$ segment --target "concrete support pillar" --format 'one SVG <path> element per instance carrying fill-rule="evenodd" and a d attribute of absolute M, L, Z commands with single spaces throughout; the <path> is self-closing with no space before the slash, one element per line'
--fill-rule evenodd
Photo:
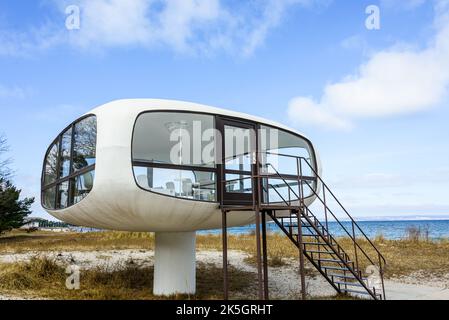
<path fill-rule="evenodd" d="M 196 273 L 195 232 L 184 232 L 162 233 L 155 233 L 155 253 L 153 293 L 156 295 L 162 295 L 166 296 L 176 294 L 194 294 L 196 287 Z"/>

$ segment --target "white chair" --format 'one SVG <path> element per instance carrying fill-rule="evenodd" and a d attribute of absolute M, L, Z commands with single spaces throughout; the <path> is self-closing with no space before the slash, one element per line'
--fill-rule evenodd
<path fill-rule="evenodd" d="M 137 179 L 138 185 L 145 189 L 149 189 L 149 187 L 148 180 L 146 175 L 140 175 L 136 177 L 138 178 Z"/>
<path fill-rule="evenodd" d="M 175 186 L 174 182 L 167 182 L 166 184 L 166 188 L 169 192 L 170 195 L 175 195 Z"/>
<path fill-rule="evenodd" d="M 182 181 L 182 192 L 184 196 L 191 197 L 193 196 L 193 184 L 191 179 L 187 178 Z"/>
<path fill-rule="evenodd" d="M 84 186 L 86 190 L 90 191 L 93 187 L 93 176 L 92 172 L 88 172 L 84 174 L 83 173 L 84 182 Z"/>

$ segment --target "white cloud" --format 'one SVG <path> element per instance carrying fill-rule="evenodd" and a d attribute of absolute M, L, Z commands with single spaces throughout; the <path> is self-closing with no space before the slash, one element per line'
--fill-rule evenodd
<path fill-rule="evenodd" d="M 81 106 L 68 104 L 58 105 L 53 107 L 49 107 L 37 110 L 27 113 L 27 116 L 42 123 L 42 122 L 59 124 L 65 122 L 69 123 L 73 119 L 80 116 L 85 112 L 86 108 Z"/>
<path fill-rule="evenodd" d="M 381 4 L 382 6 L 387 8 L 402 9 L 411 10 L 409 9 L 414 9 L 420 6 L 430 0 L 381 0 Z"/>
<path fill-rule="evenodd" d="M 312 124 L 321 126 L 327 128 L 332 128 L 346 130 L 351 129 L 352 125 L 349 121 L 330 112 L 323 107 L 317 107 L 317 103 L 313 99 L 305 97 L 297 97 L 290 101 L 288 110 L 288 114 L 289 118 L 294 124 L 299 125 L 303 125 Z"/>
<path fill-rule="evenodd" d="M 0 85 L 0 98 L 17 98 L 22 99 L 30 95 L 31 91 L 30 89 L 26 89 L 16 86 L 11 87 L 7 87 L 2 85 Z"/>
<path fill-rule="evenodd" d="M 263 44 L 270 31 L 279 25 L 287 10 L 294 5 L 310 6 L 315 4 L 326 5 L 330 0 L 265 0 L 242 2 L 232 2 L 232 8 L 230 3 L 223 0 L 135 0 L 131 1 L 113 0 L 54 0 L 50 2 L 57 6 L 62 17 L 65 17 L 65 10 L 68 5 L 78 5 L 81 10 L 81 25 L 79 30 L 66 31 L 63 25 L 47 25 L 32 31 L 19 34 L 0 30 L 0 55 L 16 55 L 25 52 L 35 52 L 60 44 L 69 44 L 75 47 L 89 50 L 106 48 L 135 46 L 149 48 L 156 46 L 166 46 L 177 52 L 207 53 L 218 50 L 222 50 L 246 56 L 250 55 Z"/>
<path fill-rule="evenodd" d="M 344 77 L 340 82 L 330 84 L 325 87 L 322 97 L 317 102 L 307 98 L 295 98 L 290 102 L 288 113 L 293 120 L 299 123 L 316 125 L 339 129 L 350 127 L 350 123 L 357 118 L 383 117 L 413 113 L 429 109 L 440 103 L 447 94 L 449 83 L 449 0 L 440 0 L 436 8 L 436 16 L 435 21 L 436 33 L 434 38 L 425 49 L 415 50 L 396 46 L 374 54 L 367 62 L 360 66 L 356 74 Z"/>
<path fill-rule="evenodd" d="M 41 26 L 33 28 L 25 32 L 21 32 L 9 30 L 4 30 L 0 29 L 0 55 L 8 56 L 32 57 L 37 53 L 59 44 L 63 41 L 63 30 L 50 23 L 47 23 Z"/>

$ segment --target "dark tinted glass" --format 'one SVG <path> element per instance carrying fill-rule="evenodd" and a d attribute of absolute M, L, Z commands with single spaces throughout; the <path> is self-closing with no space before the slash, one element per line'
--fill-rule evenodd
<path fill-rule="evenodd" d="M 50 150 L 47 155 L 45 163 L 44 174 L 44 185 L 46 185 L 55 182 L 57 178 L 57 171 L 58 149 L 58 143 L 56 143 L 51 146 Z"/>
<path fill-rule="evenodd" d="M 73 198 L 72 203 L 75 204 L 79 202 L 87 196 L 91 190 L 93 186 L 93 182 L 95 173 L 95 171 L 90 171 L 76 177 L 75 178 L 73 182 Z"/>
<path fill-rule="evenodd" d="M 43 171 L 41 200 L 44 207 L 51 210 L 66 208 L 80 201 L 87 196 L 93 187 L 95 159 L 96 153 L 96 135 L 97 125 L 95 116 L 91 116 L 74 122 L 69 128 L 59 135 L 55 142 L 49 148 L 45 159 Z M 90 172 L 78 172 L 84 168 Z"/>
<path fill-rule="evenodd" d="M 45 208 L 50 209 L 55 209 L 55 201 L 56 191 L 56 187 L 51 187 L 53 188 L 46 189 L 43 193 L 43 204 Z"/>
<path fill-rule="evenodd" d="M 61 146 L 61 150 L 60 154 L 61 154 L 60 175 L 59 177 L 62 178 L 68 176 L 70 173 L 70 165 L 71 147 L 72 129 L 68 129 L 63 135 L 62 137 Z"/>
<path fill-rule="evenodd" d="M 95 163 L 96 149 L 96 117 L 89 117 L 75 124 L 74 143 L 73 170 L 76 171 Z"/>
<path fill-rule="evenodd" d="M 68 195 L 68 190 L 69 182 L 67 181 L 64 182 L 58 185 L 58 190 L 57 205 L 57 209 L 63 209 L 68 207 L 69 203 L 68 199 L 69 199 Z"/>

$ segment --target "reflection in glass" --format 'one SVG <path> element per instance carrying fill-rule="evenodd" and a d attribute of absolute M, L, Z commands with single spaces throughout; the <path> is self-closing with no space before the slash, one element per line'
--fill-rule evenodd
<path fill-rule="evenodd" d="M 226 175 L 226 192 L 231 193 L 247 193 L 251 194 L 252 192 L 252 183 L 251 176 L 249 175 L 227 174 Z"/>
<path fill-rule="evenodd" d="M 224 131 L 226 144 L 225 145 L 225 168 L 228 170 L 251 171 L 252 157 L 251 150 L 252 152 L 252 146 L 251 148 L 252 140 L 251 135 L 253 130 L 248 128 L 242 128 L 226 125 L 225 124 Z"/>
<path fill-rule="evenodd" d="M 58 149 L 58 143 L 54 143 L 51 147 L 48 153 L 45 161 L 44 176 L 44 185 L 46 185 L 55 182 L 57 178 L 57 171 Z"/>
<path fill-rule="evenodd" d="M 312 165 L 314 165 L 311 148 L 308 142 L 304 139 L 282 130 L 266 126 L 262 126 L 259 135 L 260 147 L 261 153 L 262 171 L 265 173 L 270 173 L 274 174 L 278 172 L 285 175 L 297 175 L 300 168 L 302 172 L 302 176 L 306 176 L 313 177 L 314 175 L 308 164 L 305 161 Z M 300 157 L 303 158 L 300 166 L 296 157 Z"/>
<path fill-rule="evenodd" d="M 134 175 L 139 186 L 147 190 L 170 196 L 205 201 L 216 201 L 216 186 L 215 173 L 209 172 L 187 170 L 167 169 L 143 167 L 134 166 Z"/>
<path fill-rule="evenodd" d="M 95 171 L 90 171 L 76 177 L 73 181 L 73 183 L 72 190 L 73 194 L 71 198 L 71 203 L 75 204 L 79 202 L 87 196 L 92 189 L 93 187 L 93 183 L 94 179 Z"/>
<path fill-rule="evenodd" d="M 137 161 L 170 164 L 179 165 L 178 164 L 201 167 L 215 167 L 215 145 L 214 116 L 190 113 L 168 112 L 151 112 L 142 114 L 138 118 L 134 130 L 133 143 L 132 147 L 133 153 L 133 161 Z"/>
<path fill-rule="evenodd" d="M 58 185 L 57 204 L 57 209 L 62 209 L 67 208 L 69 204 L 68 199 L 69 199 L 68 195 L 69 183 L 70 182 L 66 181 Z"/>
<path fill-rule="evenodd" d="M 296 180 L 286 179 L 266 178 L 262 181 L 263 185 L 262 189 L 263 191 L 264 203 L 270 204 L 274 203 L 285 202 L 290 202 L 297 201 L 301 197 L 301 193 L 304 193 L 304 198 L 311 196 L 315 187 L 315 183 L 307 180 L 302 180 L 302 190 L 298 186 L 298 181 Z"/>
<path fill-rule="evenodd" d="M 90 166 L 95 164 L 96 144 L 96 116 L 90 116 L 76 122 L 68 129 L 59 135 L 56 142 L 50 146 L 45 160 L 43 172 L 42 199 L 42 205 L 48 209 L 63 209 L 80 201 L 87 196 L 93 187 L 94 173 Z M 89 172 L 78 173 L 78 170 L 88 167 Z"/>
<path fill-rule="evenodd" d="M 264 179 L 264 189 L 266 197 L 266 201 L 269 203 L 283 202 L 286 201 L 288 202 L 298 200 L 299 195 L 298 182 L 296 181 L 284 181 L 280 179 Z"/>
<path fill-rule="evenodd" d="M 95 163 L 96 151 L 96 134 L 97 130 L 96 125 L 96 118 L 92 116 L 84 119 L 79 122 L 75 124 L 74 141 L 73 169 L 75 171 L 79 170 Z"/>
<path fill-rule="evenodd" d="M 72 129 L 69 129 L 62 135 L 61 146 L 60 156 L 61 155 L 60 173 L 59 177 L 62 178 L 68 176 L 70 173 L 70 165 L 71 147 L 72 133 Z"/>
<path fill-rule="evenodd" d="M 55 201 L 56 191 L 56 187 L 52 187 L 48 189 L 46 189 L 43 193 L 43 203 L 45 208 L 53 210 L 55 209 Z"/>

